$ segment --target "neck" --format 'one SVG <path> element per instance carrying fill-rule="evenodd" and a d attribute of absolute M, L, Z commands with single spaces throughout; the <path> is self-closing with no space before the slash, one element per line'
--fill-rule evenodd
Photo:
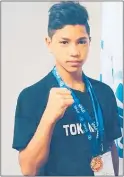
<path fill-rule="evenodd" d="M 62 79 L 66 84 L 67 85 L 71 88 L 74 89 L 82 91 L 84 91 L 84 84 L 82 78 L 82 69 L 81 67 L 78 71 L 71 73 L 70 73 L 64 68 L 63 67 L 56 64 L 56 67 L 58 72 Z"/>

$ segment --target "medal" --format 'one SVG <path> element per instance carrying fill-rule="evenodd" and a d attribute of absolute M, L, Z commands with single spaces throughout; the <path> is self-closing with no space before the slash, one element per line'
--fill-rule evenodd
<path fill-rule="evenodd" d="M 91 161 L 91 165 L 90 163 L 91 169 L 95 172 L 96 172 L 100 171 L 103 167 L 103 162 L 101 157 L 99 155 L 98 157 L 94 157 Z"/>

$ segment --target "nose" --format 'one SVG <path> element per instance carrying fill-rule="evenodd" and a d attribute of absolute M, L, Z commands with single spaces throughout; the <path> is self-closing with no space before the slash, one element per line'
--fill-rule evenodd
<path fill-rule="evenodd" d="M 75 57 L 79 57 L 80 53 L 78 49 L 78 48 L 79 47 L 74 44 L 73 43 L 70 47 L 69 54 L 70 52 L 70 56 Z"/>

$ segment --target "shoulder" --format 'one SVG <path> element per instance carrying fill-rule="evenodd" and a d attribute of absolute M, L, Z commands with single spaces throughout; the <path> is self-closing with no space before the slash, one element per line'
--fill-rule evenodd
<path fill-rule="evenodd" d="M 16 110 L 16 116 L 20 115 L 20 113 L 22 117 L 32 117 L 32 115 L 39 118 L 42 114 L 46 106 L 48 100 L 50 88 L 51 89 L 56 83 L 53 76 L 51 72 L 49 72 L 46 76 L 39 81 L 32 85 L 23 89 L 20 93 L 17 99 Z"/>
<path fill-rule="evenodd" d="M 89 80 L 91 83 L 96 95 L 99 102 L 101 106 L 104 113 L 104 115 L 108 116 L 110 114 L 115 116 L 117 114 L 114 112 L 117 112 L 117 104 L 115 95 L 113 89 L 108 85 L 100 81 L 92 79 L 93 78 L 89 78 Z"/>
<path fill-rule="evenodd" d="M 40 80 L 32 85 L 25 88 L 19 93 L 19 97 L 18 98 L 19 100 L 28 101 L 28 102 L 34 100 L 32 101 L 38 100 L 42 98 L 42 99 L 46 99 L 45 98 L 48 94 L 50 89 L 51 89 L 53 81 L 52 80 L 51 72 L 50 72 Z"/>
<path fill-rule="evenodd" d="M 114 96 L 114 92 L 110 86 L 105 83 L 102 82 L 91 78 L 89 76 L 88 78 L 91 83 L 93 87 L 96 92 L 97 93 L 103 95 L 101 96 L 106 96 L 108 99 L 108 97 L 111 98 L 109 97 L 113 98 L 116 96 Z"/>

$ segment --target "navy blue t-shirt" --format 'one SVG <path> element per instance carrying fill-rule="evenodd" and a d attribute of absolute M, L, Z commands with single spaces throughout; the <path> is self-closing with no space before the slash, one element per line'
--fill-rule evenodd
<path fill-rule="evenodd" d="M 94 174 L 90 167 L 91 158 L 92 156 L 91 149 L 91 145 L 87 138 L 77 117 L 75 111 L 71 106 L 66 111 L 62 119 L 57 122 L 55 127 L 53 133 L 50 146 L 50 151 L 49 156 L 47 162 L 44 166 L 40 168 L 37 175 L 58 176 L 93 176 Z M 51 71 L 50 73 L 38 82 L 31 86 L 23 90 L 20 94 L 18 98 L 15 116 L 15 121 L 13 143 L 13 148 L 19 151 L 26 147 L 33 136 L 41 119 L 47 103 L 50 90 L 53 87 L 59 87 L 58 83 L 52 73 Z M 113 92 L 111 88 L 107 85 L 103 83 L 93 79 L 89 78 L 90 81 L 93 87 L 101 108 L 103 115 L 103 119 L 105 132 L 104 143 L 104 149 L 105 153 L 108 150 L 110 142 L 120 137 L 121 137 L 121 131 L 119 123 L 116 100 Z M 81 103 L 89 113 L 92 118 L 94 118 L 92 103 L 89 95 L 87 91 L 83 92 L 73 89 L 74 92 L 79 99 Z M 94 131 L 90 128 L 91 133 L 94 135 Z"/>

